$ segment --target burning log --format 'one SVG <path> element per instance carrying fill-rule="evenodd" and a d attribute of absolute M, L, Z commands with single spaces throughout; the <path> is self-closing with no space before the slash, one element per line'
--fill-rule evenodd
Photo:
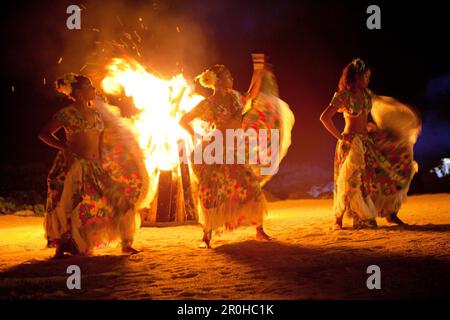
<path fill-rule="evenodd" d="M 180 165 L 181 179 L 182 189 L 184 197 L 184 210 L 185 212 L 184 216 L 187 221 L 197 220 L 197 217 L 193 197 L 193 193 L 191 183 L 190 173 L 189 169 L 189 165 L 185 163 L 181 163 Z"/>
<path fill-rule="evenodd" d="M 108 72 L 102 81 L 102 87 L 107 94 L 118 96 L 124 95 L 132 100 L 139 113 L 135 118 L 129 120 L 129 124 L 133 130 L 146 157 L 146 166 L 151 182 L 151 192 L 146 209 L 141 211 L 143 226 L 153 226 L 157 224 L 176 224 L 196 220 L 195 199 L 192 189 L 196 186 L 191 184 L 190 168 L 188 164 L 179 160 L 177 141 L 188 139 L 188 133 L 180 127 L 178 121 L 182 115 L 196 106 L 204 97 L 193 93 L 184 77 L 180 73 L 169 80 L 164 80 L 149 72 L 136 61 L 114 58 L 107 67 Z M 131 39 L 128 35 L 126 39 Z"/>
<path fill-rule="evenodd" d="M 172 191 L 172 170 L 168 171 L 164 170 L 160 170 L 159 182 L 158 187 L 158 195 L 156 200 L 157 202 L 157 215 L 156 222 L 171 222 L 171 213 Z"/>
<path fill-rule="evenodd" d="M 173 225 L 194 222 L 198 219 L 195 208 L 195 203 L 193 197 L 193 192 L 190 177 L 189 164 L 181 163 L 178 170 L 160 170 L 158 186 L 156 195 L 149 208 L 143 209 L 141 213 L 142 219 L 142 227 Z"/>
<path fill-rule="evenodd" d="M 180 195 L 178 191 L 179 189 L 179 178 L 177 172 L 178 171 L 172 171 L 172 176 L 171 191 L 170 214 L 169 221 L 172 222 L 177 222 L 179 221 L 178 214 L 177 214 L 179 210 L 179 201 Z"/>

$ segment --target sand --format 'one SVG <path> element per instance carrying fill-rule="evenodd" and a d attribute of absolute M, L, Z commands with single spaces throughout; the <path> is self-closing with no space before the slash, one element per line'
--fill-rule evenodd
<path fill-rule="evenodd" d="M 122 255 L 117 248 L 100 249 L 93 257 L 70 257 L 60 260 L 51 260 L 53 249 L 45 248 L 42 224 L 44 219 L 35 217 L 0 216 L 0 299 L 288 299 L 394 299 L 449 298 L 450 291 L 450 194 L 410 196 L 398 215 L 410 225 L 405 227 L 387 225 L 383 219 L 379 219 L 379 228 L 375 230 L 351 230 L 349 220 L 344 230 L 330 231 L 333 220 L 331 200 L 289 200 L 270 203 L 270 214 L 265 223 L 265 230 L 276 239 L 270 242 L 254 241 L 254 228 L 248 227 L 214 238 L 213 249 L 198 249 L 202 232 L 198 225 L 157 228 L 140 228 L 136 235 L 135 247 L 144 251 L 134 256 Z M 369 290 L 366 285 L 367 269 L 371 264 L 381 267 L 381 290 Z M 68 265 L 78 265 L 81 269 L 81 290 L 68 290 L 66 286 Z"/>

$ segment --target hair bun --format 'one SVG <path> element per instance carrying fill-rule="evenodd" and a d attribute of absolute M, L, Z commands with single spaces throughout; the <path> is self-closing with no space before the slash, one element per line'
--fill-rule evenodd
<path fill-rule="evenodd" d="M 358 72 L 361 72 L 365 70 L 366 69 L 366 65 L 364 61 L 363 60 L 359 58 L 355 58 L 352 62 L 352 63 L 356 68 Z"/>
<path fill-rule="evenodd" d="M 77 78 L 76 80 L 77 75 L 74 73 L 66 73 L 61 77 L 56 80 L 55 85 L 57 92 L 64 94 L 67 96 L 71 96 L 73 89 L 72 84 L 77 82 Z"/>

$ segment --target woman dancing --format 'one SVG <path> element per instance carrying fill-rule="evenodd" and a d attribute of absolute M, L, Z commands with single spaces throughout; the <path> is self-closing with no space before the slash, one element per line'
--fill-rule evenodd
<path fill-rule="evenodd" d="M 389 223 L 404 224 L 397 215 L 401 205 L 405 199 L 413 176 L 417 170 L 417 164 L 413 159 L 413 147 L 421 128 L 420 120 L 416 113 L 408 106 L 403 104 L 392 98 L 374 95 L 368 88 L 371 72 L 367 64 L 360 59 L 355 59 L 346 66 L 339 82 L 338 90 L 334 95 L 332 101 L 322 114 L 320 119 L 327 130 L 338 139 L 335 156 L 334 177 L 334 210 L 336 217 L 334 229 L 342 228 L 344 214 L 348 213 L 353 219 L 354 228 L 377 227 L 376 216 L 386 217 Z M 342 133 L 338 131 L 333 123 L 332 119 L 337 112 L 343 113 L 345 121 L 345 127 Z M 375 123 L 368 123 L 368 116 L 370 112 Z"/>
<path fill-rule="evenodd" d="M 233 79 L 229 70 L 223 65 L 216 65 L 202 73 L 198 78 L 202 86 L 213 89 L 213 94 L 201 102 L 193 109 L 182 117 L 180 124 L 194 137 L 194 130 L 190 123 L 195 119 L 201 119 L 216 130 L 220 130 L 224 136 L 227 129 L 241 129 L 246 130 L 250 128 L 257 130 L 261 128 L 284 130 L 282 149 L 278 162 L 283 157 L 290 143 L 290 133 L 293 123 L 293 116 L 287 105 L 275 96 L 276 86 L 273 75 L 267 68 L 259 55 L 259 60 L 254 62 L 255 72 L 249 93 L 245 96 L 233 90 Z M 249 164 L 225 164 L 225 158 L 221 163 L 205 164 L 191 164 L 199 184 L 199 217 L 204 231 L 202 247 L 210 248 L 212 231 L 233 230 L 244 224 L 251 224 L 256 226 L 256 240 L 271 240 L 263 228 L 263 219 L 268 214 L 266 200 L 261 188 L 268 179 L 259 178 L 254 167 Z M 290 123 L 283 126 L 281 117 L 283 112 Z M 236 147 L 233 151 L 236 160 L 237 154 Z M 224 141 L 223 150 L 227 148 Z"/>
<path fill-rule="evenodd" d="M 56 258 L 63 258 L 65 251 L 74 254 L 92 254 L 95 247 L 120 239 L 123 253 L 138 253 L 131 246 L 136 225 L 135 216 L 141 199 L 145 196 L 147 175 L 143 165 L 143 157 L 132 135 L 120 122 L 120 117 L 96 97 L 96 91 L 88 77 L 72 74 L 67 74 L 56 81 L 56 90 L 73 100 L 73 104 L 58 111 L 40 132 L 39 138 L 48 145 L 59 150 L 48 177 L 47 213 L 45 217 L 45 230 L 49 247 L 56 247 Z M 65 132 L 65 140 L 58 139 L 54 134 L 62 128 Z"/>

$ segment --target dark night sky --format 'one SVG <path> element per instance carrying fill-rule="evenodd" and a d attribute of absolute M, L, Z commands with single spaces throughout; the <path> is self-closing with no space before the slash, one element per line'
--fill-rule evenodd
<path fill-rule="evenodd" d="M 341 70 L 348 61 L 357 56 L 369 62 L 373 70 L 372 89 L 379 94 L 392 96 L 418 107 L 425 121 L 424 131 L 415 150 L 419 161 L 426 162 L 430 154 L 436 159 L 450 153 L 450 106 L 439 99 L 427 96 L 428 81 L 450 73 L 450 56 L 446 44 L 449 29 L 443 2 L 377 1 L 382 13 L 382 30 L 370 30 L 366 29 L 366 8 L 374 1 L 236 1 L 232 0 L 136 1 L 113 1 L 85 1 L 82 16 L 82 31 L 66 30 L 66 8 L 73 1 L 18 1 L 14 4 L 2 5 L 1 20 L 2 43 L 1 108 L 2 164 L 23 164 L 31 162 L 44 162 L 50 164 L 54 151 L 38 141 L 36 135 L 42 125 L 65 101 L 53 91 L 51 83 L 57 76 L 69 71 L 77 72 L 85 63 L 99 63 L 103 57 L 99 54 L 98 43 L 119 38 L 122 32 L 139 31 L 143 39 L 141 44 L 142 62 L 166 75 L 171 75 L 183 68 L 186 76 L 191 78 L 210 65 L 216 63 L 225 63 L 233 73 L 237 90 L 246 90 L 252 71 L 250 52 L 266 52 L 271 58 L 279 83 L 281 97 L 291 105 L 296 117 L 292 147 L 282 167 L 295 168 L 304 165 L 317 165 L 330 174 L 335 142 L 320 124 L 319 116 L 335 91 Z M 85 72 L 96 73 L 101 65 L 89 65 Z M 141 16 L 149 31 L 143 31 L 138 22 Z M 450 92 L 450 80 L 439 83 Z M 61 55 L 63 59 L 61 64 L 56 63 Z M 47 84 L 42 84 L 45 76 Z"/>

